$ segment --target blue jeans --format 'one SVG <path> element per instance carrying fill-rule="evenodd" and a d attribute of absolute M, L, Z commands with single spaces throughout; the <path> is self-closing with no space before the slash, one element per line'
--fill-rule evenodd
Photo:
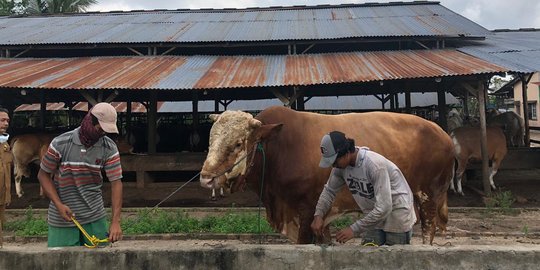
<path fill-rule="evenodd" d="M 377 230 L 366 231 L 362 238 L 362 246 L 369 243 L 373 243 L 379 246 L 384 245 L 406 244 L 410 244 L 411 239 L 412 235 L 412 230 L 402 233 L 385 232 L 385 231 L 379 229 L 375 229 Z"/>

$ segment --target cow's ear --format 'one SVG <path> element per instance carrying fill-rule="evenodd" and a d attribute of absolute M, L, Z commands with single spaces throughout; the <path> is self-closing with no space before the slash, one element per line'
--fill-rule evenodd
<path fill-rule="evenodd" d="M 210 114 L 209 117 L 213 122 L 215 122 L 219 119 L 220 115 L 218 114 Z"/>
<path fill-rule="evenodd" d="M 283 124 L 267 124 L 269 125 L 264 125 L 259 128 L 259 133 L 260 139 L 265 140 L 269 139 L 273 137 L 280 132 L 283 126 Z"/>

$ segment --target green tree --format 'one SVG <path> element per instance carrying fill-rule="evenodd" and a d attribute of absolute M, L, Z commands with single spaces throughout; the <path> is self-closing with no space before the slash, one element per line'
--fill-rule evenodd
<path fill-rule="evenodd" d="M 4 16 L 13 14 L 13 10 L 15 6 L 15 4 L 14 0 L 0 0 L 0 16 Z"/>
<path fill-rule="evenodd" d="M 73 13 L 84 12 L 92 5 L 99 2 L 96 0 L 23 0 L 23 2 L 26 2 L 25 8 L 25 13 L 30 14 L 39 14 L 48 13 L 52 14 L 59 13 Z"/>

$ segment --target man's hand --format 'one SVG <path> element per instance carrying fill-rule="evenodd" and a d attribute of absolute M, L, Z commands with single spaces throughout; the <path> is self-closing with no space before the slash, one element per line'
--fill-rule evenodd
<path fill-rule="evenodd" d="M 322 217 L 318 216 L 314 216 L 314 219 L 311 225 L 311 228 L 314 234 L 319 237 L 323 235 L 323 221 Z"/>
<path fill-rule="evenodd" d="M 336 241 L 338 241 L 340 243 L 344 243 L 353 238 L 354 237 L 354 233 L 352 229 L 350 227 L 346 227 L 348 228 L 343 229 L 336 234 Z"/>
<path fill-rule="evenodd" d="M 109 238 L 108 236 L 109 242 L 114 243 L 114 242 L 122 240 L 123 234 L 120 224 L 117 222 L 112 222 L 109 231 Z"/>
<path fill-rule="evenodd" d="M 62 203 L 58 203 L 60 204 L 56 205 L 57 209 L 58 209 L 59 213 L 65 221 L 72 221 L 72 216 L 74 216 L 72 210 L 66 205 Z"/>

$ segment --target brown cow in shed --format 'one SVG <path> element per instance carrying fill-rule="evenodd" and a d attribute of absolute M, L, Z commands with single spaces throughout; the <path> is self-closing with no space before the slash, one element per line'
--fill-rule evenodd
<path fill-rule="evenodd" d="M 11 142 L 12 151 L 14 158 L 14 164 L 15 168 L 14 171 L 16 191 L 18 197 L 22 197 L 24 193 L 21 185 L 22 177 L 30 177 L 30 172 L 29 167 L 31 163 L 35 163 L 39 164 L 41 158 L 46 151 L 50 143 L 55 136 L 52 134 L 41 134 L 26 134 L 15 136 Z"/>
<path fill-rule="evenodd" d="M 238 111 L 226 111 L 220 115 L 210 116 L 215 122 L 211 130 L 208 155 L 201 172 L 200 180 L 202 187 L 215 188 L 225 185 L 231 187 L 232 192 L 246 184 L 258 194 L 262 194 L 262 201 L 266 209 L 268 222 L 278 231 L 287 230 L 287 235 L 291 240 L 304 244 L 313 242 L 313 234 L 310 227 L 318 198 L 331 170 L 319 168 L 320 152 L 320 141 L 323 135 L 333 130 L 342 131 L 355 140 L 357 145 L 366 146 L 390 159 L 402 170 L 414 194 L 417 213 L 422 223 L 423 241 L 432 243 L 436 228 L 445 229 L 448 218 L 447 205 L 447 192 L 453 173 L 454 158 L 452 141 L 448 135 L 434 123 L 412 115 L 382 112 L 344 114 L 335 116 L 296 111 L 278 106 L 266 109 L 254 118 L 250 114 Z M 359 208 L 346 188 L 336 198 L 332 210 L 325 218 L 330 220 L 337 212 Z M 327 226 L 324 235 L 329 235 Z"/>
<path fill-rule="evenodd" d="M 453 181 L 451 182 L 450 189 L 464 196 L 461 183 L 463 175 L 469 161 L 482 161 L 481 146 L 481 131 L 480 127 L 461 127 L 454 130 L 450 135 L 454 144 L 455 152 L 455 156 L 458 164 L 456 172 L 456 179 L 457 191 L 455 190 Z M 488 157 L 492 164 L 490 168 L 489 176 L 490 184 L 493 189 L 496 189 L 493 179 L 507 152 L 506 138 L 502 130 L 497 127 L 486 127 L 487 139 L 487 143 Z"/>
<path fill-rule="evenodd" d="M 506 138 L 507 146 L 520 147 L 525 146 L 524 140 L 525 138 L 525 127 L 524 120 L 519 115 L 512 111 L 500 113 L 496 110 L 491 110 L 489 113 L 486 121 L 488 126 L 498 127 L 502 129 Z"/>
<path fill-rule="evenodd" d="M 30 172 L 29 167 L 31 163 L 39 164 L 43 156 L 46 152 L 50 143 L 56 135 L 52 134 L 37 133 L 35 134 L 26 134 L 15 136 L 11 142 L 12 151 L 14 158 L 14 162 L 15 168 L 14 172 L 17 197 L 22 197 L 24 193 L 21 186 L 22 177 L 30 177 Z M 133 147 L 127 143 L 125 139 L 119 137 L 113 140 L 116 142 L 120 154 L 132 154 Z M 41 188 L 40 190 L 40 196 L 43 196 Z"/>

